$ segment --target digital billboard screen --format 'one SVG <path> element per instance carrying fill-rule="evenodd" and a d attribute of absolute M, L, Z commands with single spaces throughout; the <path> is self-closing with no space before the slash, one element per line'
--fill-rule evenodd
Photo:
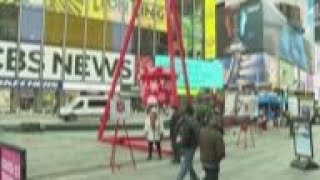
<path fill-rule="evenodd" d="M 223 76 L 223 66 L 220 61 L 214 61 L 210 62 L 202 60 L 198 60 L 188 59 L 186 61 L 187 71 L 190 87 L 191 89 L 202 88 L 216 88 L 218 89 L 223 88 L 224 83 Z M 177 58 L 173 61 L 175 61 L 175 66 L 176 72 L 178 76 L 177 83 L 178 88 L 181 88 L 185 86 L 182 67 L 181 61 L 182 60 Z M 170 61 L 168 57 L 169 56 L 157 55 L 155 59 L 155 65 L 159 67 L 169 68 L 170 66 Z"/>

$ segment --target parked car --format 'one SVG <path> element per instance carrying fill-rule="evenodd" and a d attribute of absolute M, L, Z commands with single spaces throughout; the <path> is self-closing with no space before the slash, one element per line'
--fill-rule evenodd
<path fill-rule="evenodd" d="M 72 100 L 71 102 L 60 108 L 59 115 L 60 117 L 66 121 L 72 121 L 80 119 L 78 118 L 87 119 L 99 119 L 99 118 L 104 112 L 104 110 L 106 102 L 106 97 L 104 96 L 79 96 Z M 112 100 L 111 105 L 110 114 L 110 118 L 112 119 L 116 118 L 117 114 L 116 107 L 115 109 L 115 104 Z M 130 100 L 124 100 L 125 107 L 125 111 L 124 114 L 129 116 L 130 112 Z"/>

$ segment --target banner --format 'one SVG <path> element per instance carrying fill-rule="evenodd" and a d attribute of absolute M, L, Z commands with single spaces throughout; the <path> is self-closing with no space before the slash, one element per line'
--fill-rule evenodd
<path fill-rule="evenodd" d="M 205 50 L 205 59 L 211 59 L 215 58 L 216 54 L 216 23 L 215 19 L 216 9 L 216 4 L 215 0 L 204 0 L 204 13 L 205 11 L 204 17 L 205 37 L 204 42 Z"/>
<path fill-rule="evenodd" d="M 108 21 L 119 22 L 125 21 L 125 24 L 129 22 L 131 17 L 134 4 L 132 0 L 86 0 L 71 0 L 67 0 L 68 4 L 68 13 L 72 15 L 84 17 L 86 13 L 85 5 L 88 4 L 87 10 L 87 14 L 89 19 L 93 19 L 104 20 L 104 8 L 105 6 L 106 18 Z M 155 14 L 156 30 L 165 31 L 166 29 L 165 4 L 165 0 L 142 0 L 142 3 L 140 11 L 140 26 L 146 28 L 153 29 L 154 16 Z M 65 5 L 63 0 L 46 0 L 46 8 L 47 10 L 59 13 L 64 13 Z M 156 3 L 154 6 L 154 2 Z"/>
<path fill-rule="evenodd" d="M 44 46 L 44 59 L 43 66 L 40 68 L 41 55 L 40 46 L 37 45 L 21 43 L 20 56 L 18 66 L 19 76 L 28 79 L 39 79 L 40 71 L 42 67 L 44 80 L 63 80 L 62 75 L 62 69 L 64 65 L 65 80 L 76 81 L 82 81 L 84 76 L 85 81 L 92 82 L 101 82 L 103 76 L 107 82 L 111 82 L 115 69 L 119 55 L 120 53 L 106 52 L 103 58 L 100 51 L 92 50 L 88 50 L 84 57 L 82 49 L 68 48 L 66 50 L 65 62 L 63 64 L 63 57 L 61 48 L 52 46 Z M 15 43 L 3 41 L 0 41 L 0 71 L 1 77 L 15 78 L 15 73 L 16 67 L 15 63 L 18 51 Z M 124 63 L 124 67 L 122 71 L 122 82 L 125 84 L 134 84 L 134 65 L 135 57 L 132 55 L 127 55 Z"/>

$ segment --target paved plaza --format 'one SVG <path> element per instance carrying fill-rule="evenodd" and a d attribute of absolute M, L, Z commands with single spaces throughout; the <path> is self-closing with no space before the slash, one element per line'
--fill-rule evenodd
<path fill-rule="evenodd" d="M 180 166 L 170 164 L 170 158 L 167 157 L 162 160 L 155 159 L 151 161 L 146 160 L 147 154 L 144 152 L 135 152 L 135 156 L 137 160 L 137 171 L 130 164 L 130 157 L 128 149 L 118 148 L 117 155 L 118 162 L 123 164 L 122 168 L 113 175 L 109 166 L 109 158 L 111 149 L 110 145 L 98 143 L 96 140 L 96 132 L 92 131 L 65 131 L 34 133 L 15 133 L 2 131 L 0 134 L 0 141 L 7 142 L 26 148 L 27 152 L 27 174 L 29 180 L 84 180 L 88 179 L 93 180 L 139 180 L 143 179 L 156 180 L 174 180 Z M 246 150 L 236 145 L 236 137 L 234 134 L 238 128 L 227 130 L 225 137 L 227 154 L 225 159 L 221 165 L 221 180 L 253 180 L 257 179 L 262 180 L 317 180 L 320 176 L 320 170 L 312 171 L 302 171 L 291 168 L 290 163 L 294 158 L 293 146 L 292 139 L 288 137 L 288 129 L 272 129 L 260 135 L 256 134 L 254 136 L 256 147 L 249 146 Z M 320 163 L 320 127 L 314 126 L 314 141 L 315 161 Z M 199 152 L 195 158 L 195 166 L 198 173 L 202 175 L 199 159 Z M 129 132 L 134 135 L 141 135 L 142 131 L 137 130 Z"/>

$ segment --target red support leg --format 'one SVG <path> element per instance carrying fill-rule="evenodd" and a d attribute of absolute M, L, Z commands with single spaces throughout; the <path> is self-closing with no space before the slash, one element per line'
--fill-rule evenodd
<path fill-rule="evenodd" d="M 112 141 L 112 148 L 110 160 L 110 164 L 112 171 L 113 174 L 115 171 L 116 166 L 117 167 L 115 159 L 116 144 L 117 144 L 118 137 L 119 121 L 117 118 L 116 125 L 114 133 L 114 139 Z"/>
<path fill-rule="evenodd" d="M 103 139 L 104 131 L 110 116 L 110 102 L 115 92 L 116 85 L 118 81 L 121 71 L 123 67 L 125 54 L 128 48 L 129 43 L 134 27 L 136 18 L 137 18 L 141 5 L 141 0 L 135 0 L 135 4 L 133 12 L 130 21 L 129 25 L 126 29 L 124 40 L 123 40 L 121 48 L 120 57 L 115 70 L 112 81 L 110 93 L 109 91 L 108 96 L 106 100 L 106 104 L 104 112 L 100 120 L 100 124 L 98 134 L 98 140 L 102 140 Z"/>
<path fill-rule="evenodd" d="M 184 78 L 185 85 L 187 96 L 188 104 L 191 105 L 192 98 L 190 93 L 190 89 L 188 77 L 186 65 L 185 55 L 185 51 L 183 43 L 182 32 L 181 23 L 180 18 L 178 12 L 178 7 L 176 1 L 177 0 L 173 0 L 171 1 L 172 3 L 171 10 L 173 14 L 173 18 L 177 36 L 178 41 L 179 45 L 179 49 L 181 58 L 181 61 Z"/>
<path fill-rule="evenodd" d="M 172 19 L 171 8 L 172 4 L 170 3 L 173 1 L 169 0 L 166 0 L 165 5 L 166 14 L 167 20 L 167 35 L 168 51 L 170 62 L 170 70 L 171 74 L 170 74 L 173 86 L 175 87 L 173 89 L 172 87 L 172 92 L 173 96 L 177 97 L 177 96 L 176 77 L 174 59 L 174 55 L 173 38 L 172 24 L 171 17 Z M 171 103 L 173 103 L 170 105 L 175 106 L 172 101 Z"/>

